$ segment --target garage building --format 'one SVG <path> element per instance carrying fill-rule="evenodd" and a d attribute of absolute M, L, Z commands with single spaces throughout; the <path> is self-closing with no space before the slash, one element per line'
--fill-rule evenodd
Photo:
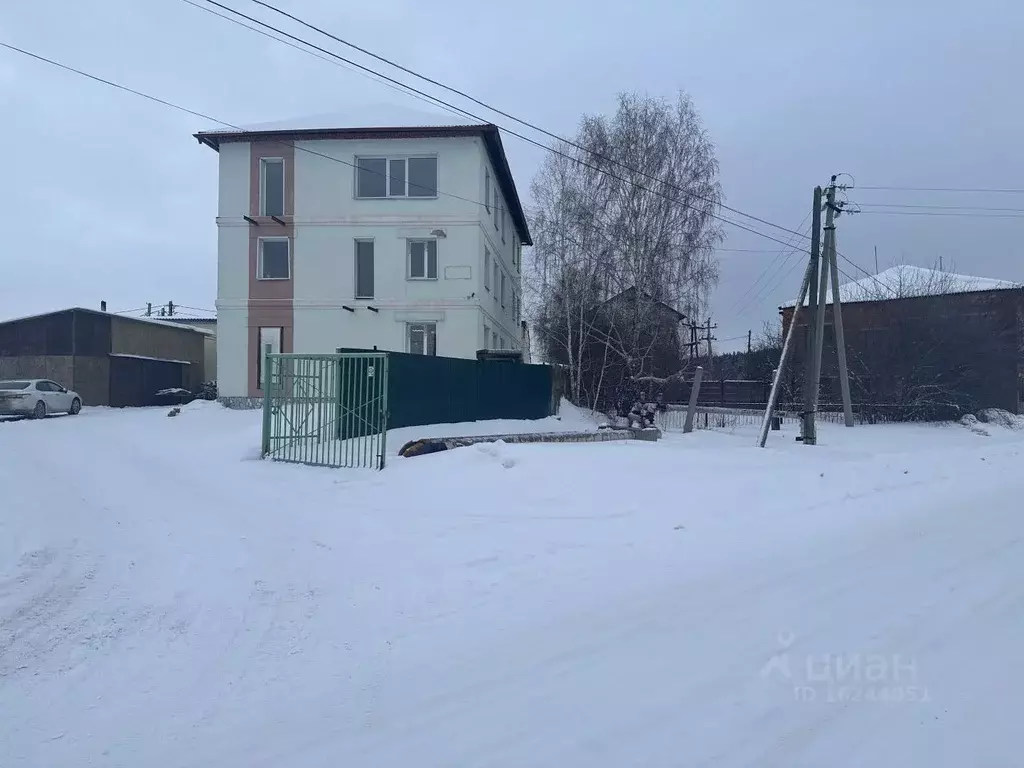
<path fill-rule="evenodd" d="M 204 362 L 205 333 L 198 329 L 150 319 L 126 317 L 84 308 L 73 308 L 40 315 L 0 322 L 0 379 L 27 378 L 45 378 L 54 380 L 79 393 L 85 405 L 140 406 L 156 404 L 158 391 L 171 388 L 182 388 L 196 393 L 205 379 Z"/>

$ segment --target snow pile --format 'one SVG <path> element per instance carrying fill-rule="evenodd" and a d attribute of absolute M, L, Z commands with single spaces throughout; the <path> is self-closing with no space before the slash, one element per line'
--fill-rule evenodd
<path fill-rule="evenodd" d="M 249 460 L 258 451 L 260 414 L 193 402 L 174 420 L 160 410 L 86 409 L 80 417 L 0 424 L 0 763 L 7 766 L 242 766 L 505 767 L 740 766 L 1017 765 L 1024 670 L 1024 517 L 1020 513 L 1022 432 L 999 430 L 982 442 L 963 429 L 915 425 L 846 428 L 822 423 L 817 448 L 799 445 L 789 424 L 760 451 L 749 438 L 708 431 L 645 443 L 482 445 L 391 463 L 384 472 L 332 470 Z M 54 445 L 67 457 L 54 483 Z M 563 410 L 563 423 L 588 416 Z"/>
<path fill-rule="evenodd" d="M 967 414 L 960 419 L 960 424 L 976 434 L 984 436 L 992 436 L 994 428 L 1015 431 L 1024 430 L 1024 415 L 1016 415 L 1002 409 L 991 408 L 980 411 L 976 414 Z"/>

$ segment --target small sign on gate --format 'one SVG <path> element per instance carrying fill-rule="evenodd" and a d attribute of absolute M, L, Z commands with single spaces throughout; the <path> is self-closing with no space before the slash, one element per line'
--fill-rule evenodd
<path fill-rule="evenodd" d="M 375 368 L 373 365 L 369 365 L 367 371 L 368 369 L 368 378 L 373 378 L 375 375 Z"/>

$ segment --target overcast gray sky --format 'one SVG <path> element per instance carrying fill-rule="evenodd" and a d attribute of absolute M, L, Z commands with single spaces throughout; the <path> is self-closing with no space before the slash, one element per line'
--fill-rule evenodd
<path fill-rule="evenodd" d="M 678 88 L 690 92 L 717 147 L 727 204 L 790 228 L 798 228 L 809 212 L 812 188 L 837 172 L 851 173 L 859 186 L 1024 188 L 1024 108 L 1021 84 L 1024 5 L 1017 0 L 859 0 L 842 3 L 748 0 L 642 0 L 629 4 L 599 0 L 523 0 L 511 5 L 464 0 L 380 0 L 370 3 L 280 0 L 280 7 L 562 135 L 572 134 L 581 114 L 610 111 L 618 91 L 634 89 L 671 98 Z M 205 122 L 0 49 L 0 122 L 6 182 L 0 187 L 7 232 L 1 246 L 0 318 L 107 300 L 113 311 L 166 302 L 212 309 L 216 298 L 216 155 L 190 137 Z M 421 109 L 423 104 L 364 77 L 266 39 L 177 0 L 6 0 L 0 4 L 0 39 L 238 125 L 389 103 Z M 1024 217 L 1007 211 L 1005 217 L 861 214 L 840 219 L 839 251 L 871 272 L 876 244 L 882 269 L 895 262 L 930 265 L 940 257 L 963 273 L 1024 281 Z M 798 257 L 778 261 L 759 286 L 740 299 L 777 253 L 722 251 L 721 282 L 711 306 L 723 348 L 737 347 L 749 327 L 756 332 L 799 287 Z M 1024 194 L 954 194 L 850 190 L 854 202 L 1024 209 Z M 543 151 L 506 135 L 505 145 L 524 200 Z M 727 226 L 729 249 L 781 249 L 781 245 Z M 245 0 L 223 2 L 280 26 L 283 21 Z M 789 235 L 753 222 L 753 226 L 787 242 Z M 949 214 L 944 208 L 887 209 Z M 864 276 L 842 261 L 851 277 Z"/>

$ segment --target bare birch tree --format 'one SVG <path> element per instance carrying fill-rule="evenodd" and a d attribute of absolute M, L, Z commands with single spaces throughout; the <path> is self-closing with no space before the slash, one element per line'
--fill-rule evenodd
<path fill-rule="evenodd" d="M 607 387 L 617 385 L 607 376 L 613 367 L 631 380 L 656 378 L 650 366 L 663 345 L 680 347 L 677 329 L 668 338 L 660 329 L 665 307 L 695 317 L 704 311 L 718 276 L 714 247 L 723 236 L 715 216 L 722 200 L 714 148 L 689 97 L 681 93 L 674 103 L 635 94 L 622 94 L 613 116 L 584 116 L 573 144 L 559 142 L 532 182 L 532 192 L 537 207 L 531 221 L 534 241 L 526 282 L 535 310 L 536 339 L 551 360 L 567 365 L 571 396 L 578 403 L 586 391 L 595 406 Z M 601 308 L 615 298 L 614 311 Z"/>

